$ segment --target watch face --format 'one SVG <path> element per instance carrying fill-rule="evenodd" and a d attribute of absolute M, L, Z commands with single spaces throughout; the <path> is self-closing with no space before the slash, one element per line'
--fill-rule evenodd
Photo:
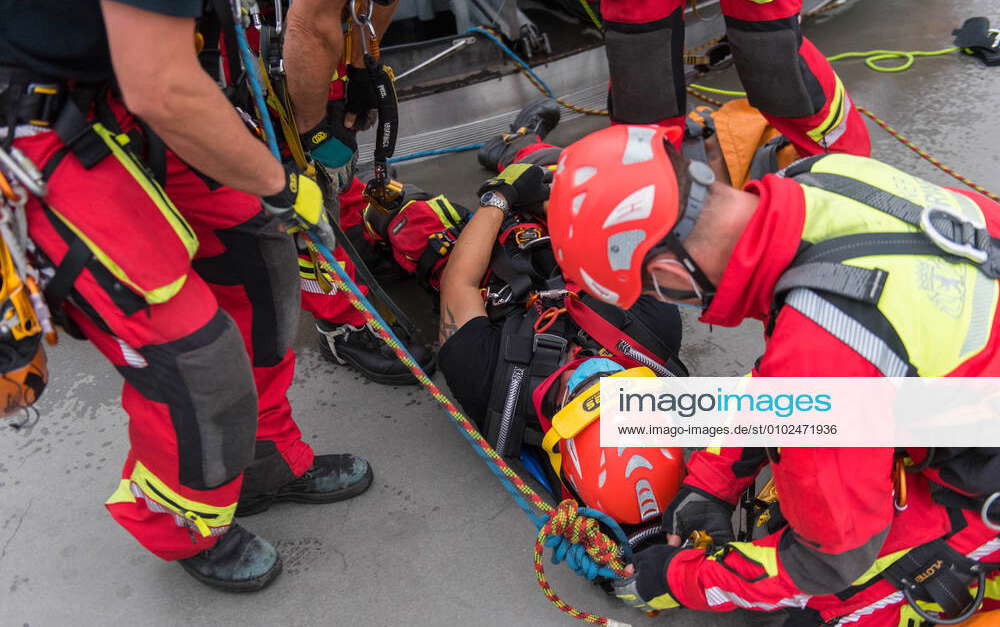
<path fill-rule="evenodd" d="M 481 206 L 494 206 L 506 212 L 507 204 L 505 199 L 494 191 L 488 191 L 481 196 L 480 201 Z"/>

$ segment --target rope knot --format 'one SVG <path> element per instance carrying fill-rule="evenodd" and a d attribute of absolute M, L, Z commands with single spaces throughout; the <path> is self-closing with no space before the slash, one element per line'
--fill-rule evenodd
<path fill-rule="evenodd" d="M 603 532 L 597 519 L 589 515 L 590 510 L 580 510 L 576 501 L 572 499 L 566 499 L 558 504 L 550 513 L 547 521 L 539 532 L 539 542 L 553 549 L 552 563 L 557 564 L 563 561 L 579 575 L 592 579 L 599 575 L 608 578 L 624 576 L 624 563 L 619 553 L 618 544 Z"/>

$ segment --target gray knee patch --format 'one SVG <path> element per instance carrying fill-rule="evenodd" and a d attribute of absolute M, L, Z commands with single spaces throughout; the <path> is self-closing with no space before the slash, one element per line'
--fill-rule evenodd
<path fill-rule="evenodd" d="M 258 411 L 257 396 L 250 361 L 238 328 L 228 315 L 220 310 L 210 322 L 194 333 L 177 341 L 135 349 L 143 358 L 145 365 L 119 367 L 126 380 L 148 399 L 168 406 L 176 437 L 180 484 L 194 489 L 203 490 L 215 488 L 236 478 L 253 461 Z"/>
<path fill-rule="evenodd" d="M 800 55 L 801 36 L 797 16 L 785 19 L 762 22 L 748 22 L 727 17 L 727 34 L 733 53 L 735 64 L 751 105 L 770 115 L 778 117 L 795 118 L 812 115 L 821 110 L 825 102 L 825 95 L 819 82 Z"/>
<path fill-rule="evenodd" d="M 297 331 L 300 302 L 297 255 L 294 242 L 290 236 L 279 229 L 277 220 L 272 220 L 268 227 L 262 229 L 258 236 L 259 252 L 268 276 L 272 297 L 276 335 L 273 346 L 270 351 L 264 351 L 271 353 L 270 363 L 262 364 L 255 351 L 255 365 L 269 365 L 280 360 L 289 349 Z M 255 315 L 258 310 L 255 303 Z"/>
<path fill-rule="evenodd" d="M 686 106 L 683 67 L 683 23 L 680 12 L 676 11 L 670 17 L 650 25 L 634 25 L 607 23 L 606 50 L 611 80 L 611 119 L 616 122 L 642 124 L 655 123 L 667 118 L 682 115 Z"/>

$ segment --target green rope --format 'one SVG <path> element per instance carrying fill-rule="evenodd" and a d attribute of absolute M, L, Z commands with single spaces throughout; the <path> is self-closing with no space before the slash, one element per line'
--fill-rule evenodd
<path fill-rule="evenodd" d="M 589 0 L 579 0 L 585 11 L 591 20 L 598 29 L 602 32 L 604 31 L 603 25 L 594 12 L 588 1 Z"/>
<path fill-rule="evenodd" d="M 907 51 L 885 50 L 873 50 L 861 52 L 847 52 L 827 57 L 829 61 L 833 62 L 845 59 L 856 58 L 864 58 L 865 65 L 873 71 L 889 73 L 907 71 L 914 63 L 917 57 L 927 57 L 943 55 L 959 51 L 957 47 L 931 51 Z M 897 58 L 903 62 L 898 65 L 892 66 L 881 65 L 876 62 Z"/>
<path fill-rule="evenodd" d="M 930 51 L 871 50 L 867 51 L 846 52 L 827 57 L 828 61 L 833 62 L 856 58 L 863 58 L 866 66 L 873 71 L 887 73 L 901 72 L 910 69 L 915 62 L 917 57 L 926 57 L 939 56 L 959 51 L 958 47 L 952 47 L 945 49 Z M 719 89 L 693 83 L 689 86 L 704 92 L 733 97 L 746 97 L 745 91 Z M 898 65 L 892 66 L 880 65 L 878 61 L 885 61 L 890 59 L 898 59 L 903 61 Z"/>

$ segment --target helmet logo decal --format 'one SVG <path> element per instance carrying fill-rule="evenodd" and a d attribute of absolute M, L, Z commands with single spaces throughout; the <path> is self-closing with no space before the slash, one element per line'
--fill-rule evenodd
<path fill-rule="evenodd" d="M 628 139 L 622 159 L 622 164 L 627 165 L 649 161 L 653 159 L 652 145 L 651 141 L 654 136 L 656 131 L 650 127 L 628 126 Z"/>
<path fill-rule="evenodd" d="M 600 406 L 600 392 L 598 391 L 593 394 L 589 397 L 583 401 L 582 406 L 583 411 L 590 412 L 594 411 L 599 410 Z"/>
<path fill-rule="evenodd" d="M 633 472 L 641 468 L 646 468 L 653 471 L 653 465 L 646 459 L 640 455 L 634 454 L 629 460 L 626 466 L 625 475 L 627 479 Z"/>
<path fill-rule="evenodd" d="M 650 217 L 654 203 L 655 191 L 655 185 L 651 184 L 633 192 L 619 203 L 609 214 L 602 226 L 605 229 L 625 222 L 645 219 Z"/>
<path fill-rule="evenodd" d="M 574 465 L 577 475 L 582 476 L 583 474 L 577 450 L 576 451 L 575 441 L 571 439 L 566 441 L 566 446 L 567 452 Z"/>
<path fill-rule="evenodd" d="M 574 197 L 571 207 L 572 214 L 574 217 L 578 215 L 584 201 L 586 197 L 586 193 L 580 193 Z"/>
<path fill-rule="evenodd" d="M 574 186 L 579 186 L 585 183 L 597 173 L 597 169 L 589 166 L 585 166 L 575 169 L 573 177 L 573 182 Z"/>
<path fill-rule="evenodd" d="M 631 267 L 631 263 L 634 251 L 646 239 L 646 232 L 640 229 L 636 229 L 617 233 L 608 238 L 608 259 L 611 269 L 616 271 L 621 270 L 627 270 Z"/>
<path fill-rule="evenodd" d="M 602 469 L 598 476 L 598 487 L 603 488 L 605 484 L 607 477 L 607 469 Z"/>
<path fill-rule="evenodd" d="M 660 508 L 656 500 L 655 494 L 648 480 L 644 479 L 638 481 L 635 485 L 637 501 L 639 506 L 641 520 L 644 521 L 657 515 L 660 513 Z"/>
<path fill-rule="evenodd" d="M 610 304 L 615 304 L 619 298 L 619 294 L 605 287 L 596 281 L 587 273 L 585 269 L 580 268 L 580 274 L 588 290 L 598 298 Z"/>

